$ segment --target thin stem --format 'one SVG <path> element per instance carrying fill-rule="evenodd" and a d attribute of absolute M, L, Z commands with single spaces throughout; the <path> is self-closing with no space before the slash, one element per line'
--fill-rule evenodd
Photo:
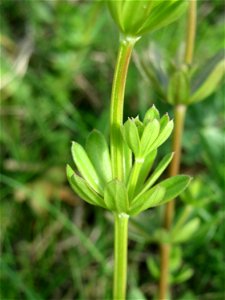
<path fill-rule="evenodd" d="M 173 143 L 172 148 L 175 153 L 174 157 L 170 165 L 169 172 L 169 176 L 173 176 L 179 174 L 181 156 L 182 138 L 185 118 L 186 108 L 184 105 L 176 105 L 174 109 L 175 119 L 175 126 L 173 136 Z M 190 0 L 189 3 L 189 7 L 187 21 L 186 45 L 185 52 L 184 61 L 187 65 L 191 65 L 193 60 L 193 56 L 195 41 L 196 30 L 197 8 L 197 4 L 196 0 Z M 170 244 L 160 244 L 160 258 L 161 258 L 159 290 L 159 300 L 165 300 L 169 292 L 169 272 L 170 250 Z M 167 204 L 165 209 L 164 224 L 164 228 L 169 231 L 172 225 L 175 208 L 175 204 L 174 200 Z"/>
<path fill-rule="evenodd" d="M 188 14 L 187 27 L 186 44 L 184 60 L 186 64 L 190 65 L 192 63 L 193 57 L 194 48 L 196 31 L 197 7 L 197 2 L 196 0 L 193 0 L 189 1 L 189 7 Z"/>
<path fill-rule="evenodd" d="M 186 110 L 186 106 L 184 105 L 176 105 L 174 109 L 174 127 L 173 138 L 172 151 L 175 152 L 174 155 L 173 159 L 169 167 L 169 177 L 174 176 L 178 174 L 180 169 L 181 152 L 182 142 L 183 131 L 185 118 Z M 174 213 L 174 200 L 169 202 L 166 206 L 165 217 L 164 224 L 165 228 L 169 230 L 172 224 L 173 217 Z"/>
<path fill-rule="evenodd" d="M 169 176 L 174 176 L 179 173 L 181 153 L 182 138 L 183 132 L 184 122 L 185 118 L 186 106 L 182 105 L 177 105 L 174 109 L 175 116 L 174 120 L 174 124 L 173 143 L 172 148 L 175 153 L 169 169 Z M 160 280 L 159 287 L 159 300 L 166 299 L 168 291 L 169 281 L 169 266 L 170 248 L 170 244 L 161 244 L 160 248 L 161 262 Z M 174 200 L 173 200 L 167 204 L 165 209 L 164 224 L 165 229 L 170 230 L 172 223 L 174 212 Z"/>
<path fill-rule="evenodd" d="M 114 76 L 112 91 L 111 99 L 110 122 L 110 137 L 111 157 L 112 161 L 113 177 L 122 180 L 123 178 L 122 147 L 122 143 L 121 139 L 120 128 L 123 122 L 123 117 L 124 97 L 125 87 L 128 69 L 129 64 L 133 47 L 136 39 L 122 38 L 120 43 L 116 66 Z"/>
<path fill-rule="evenodd" d="M 128 233 L 128 222 L 129 216 L 126 214 L 122 213 L 120 214 L 115 214 L 115 232 L 114 255 L 114 261 L 115 259 L 114 268 L 114 290 L 113 299 L 116 300 L 125 300 L 126 298 L 126 293 L 127 271 L 127 255 Z"/>

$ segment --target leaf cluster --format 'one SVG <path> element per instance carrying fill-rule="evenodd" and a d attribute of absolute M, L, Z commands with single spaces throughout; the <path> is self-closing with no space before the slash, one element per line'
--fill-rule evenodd
<path fill-rule="evenodd" d="M 84 200 L 90 204 L 99 206 L 114 212 L 135 215 L 149 208 L 164 204 L 178 195 L 185 189 L 190 180 L 190 176 L 181 175 L 172 177 L 155 184 L 172 159 L 173 153 L 166 155 L 159 163 L 153 172 L 148 176 L 157 154 L 158 147 L 166 141 L 172 132 L 173 126 L 173 121 L 169 120 L 168 115 L 164 115 L 161 119 L 157 109 L 153 106 L 147 112 L 142 123 L 139 118 L 129 119 L 121 128 L 121 137 L 123 145 L 123 161 L 124 177 L 123 181 L 113 178 L 111 160 L 108 146 L 105 138 L 99 131 L 95 130 L 89 135 L 85 148 L 74 141 L 72 145 L 72 156 L 80 176 L 74 172 L 68 164 L 67 169 L 67 176 L 70 183 L 75 192 Z"/>
<path fill-rule="evenodd" d="M 146 0 L 132 1 L 128 0 L 122 1 L 106 0 L 110 11 L 113 18 L 120 30 L 125 36 L 137 37 L 141 36 L 145 33 L 150 31 L 154 31 L 166 26 L 173 22 L 181 16 L 184 12 L 187 6 L 187 0 L 167 0 L 169 1 L 160 0 L 156 1 L 152 0 Z"/>

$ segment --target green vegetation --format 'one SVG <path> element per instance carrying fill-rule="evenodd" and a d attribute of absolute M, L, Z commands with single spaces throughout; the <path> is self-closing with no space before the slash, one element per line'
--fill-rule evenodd
<path fill-rule="evenodd" d="M 69 149 L 72 139 L 84 145 L 89 132 L 94 128 L 102 132 L 107 140 L 109 139 L 110 94 L 118 44 L 118 33 L 108 12 L 101 2 L 59 1 L 23 1 L 3 0 L 0 5 L 1 11 L 1 137 L 1 246 L 0 293 L 1 299 L 110 299 L 112 294 L 113 264 L 113 220 L 111 215 L 103 209 L 88 205 L 72 192 L 66 180 L 65 163 L 73 164 Z M 206 101 L 189 105 L 186 115 L 181 164 L 181 172 L 193 176 L 194 180 L 176 203 L 176 212 L 172 229 L 168 232 L 162 228 L 164 209 L 161 205 L 130 219 L 129 229 L 128 280 L 128 299 L 156 299 L 160 274 L 159 243 L 173 243 L 170 255 L 170 280 L 172 300 L 224 299 L 222 253 L 223 239 L 224 157 L 224 85 L 222 81 L 213 92 L 206 92 L 212 80 L 204 88 L 192 98 L 195 103 L 203 92 Z M 173 116 L 172 107 L 162 100 L 168 100 L 151 77 L 156 74 L 167 90 L 168 78 L 176 77 L 183 44 L 186 21 L 184 17 L 162 30 L 147 34 L 137 43 L 128 74 L 125 97 L 125 118 L 139 114 L 142 121 L 147 110 L 155 103 L 162 116 L 167 111 Z M 192 91 L 199 87 L 216 64 L 224 57 L 224 52 L 216 53 L 222 50 L 224 33 L 223 6 L 222 1 L 201 1 L 198 6 L 197 34 L 193 65 L 193 82 L 199 79 Z M 164 156 L 171 151 L 171 139 L 160 147 L 153 170 L 157 173 L 157 164 L 163 161 L 169 163 L 170 157 Z M 170 83 L 169 99 L 173 99 L 175 78 Z M 113 204 L 112 194 L 108 188 L 109 202 Z M 127 127 L 134 126 L 128 122 L 124 127 L 124 136 Z M 131 183 L 130 193 L 136 192 Z M 129 136 L 124 139 L 130 143 Z M 213 77 L 218 74 L 218 68 Z"/>

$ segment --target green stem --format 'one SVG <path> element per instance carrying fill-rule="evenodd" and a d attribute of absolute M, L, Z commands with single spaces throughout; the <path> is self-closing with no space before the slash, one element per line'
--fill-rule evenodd
<path fill-rule="evenodd" d="M 126 298 L 126 292 L 127 270 L 127 255 L 128 233 L 128 221 L 129 217 L 126 213 L 123 213 L 119 214 L 115 214 L 115 232 L 114 255 L 114 292 L 113 299 L 116 300 L 125 300 Z"/>
<path fill-rule="evenodd" d="M 122 180 L 123 176 L 122 147 L 122 143 L 120 131 L 120 128 L 123 123 L 123 117 L 124 97 L 125 87 L 128 69 L 129 64 L 133 47 L 137 39 L 127 38 L 122 38 L 120 42 L 119 50 L 114 76 L 111 98 L 110 123 L 110 137 L 111 157 L 112 161 L 113 177 Z"/>

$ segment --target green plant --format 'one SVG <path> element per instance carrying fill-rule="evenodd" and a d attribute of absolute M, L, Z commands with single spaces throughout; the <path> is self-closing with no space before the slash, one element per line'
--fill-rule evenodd
<path fill-rule="evenodd" d="M 190 181 L 190 177 L 183 175 L 172 177 L 154 185 L 173 157 L 173 154 L 166 155 L 149 178 L 147 178 L 156 156 L 158 147 L 169 137 L 173 129 L 173 121 L 170 121 L 168 115 L 161 117 L 158 111 L 154 106 L 148 110 L 142 123 L 138 117 L 130 119 L 123 124 L 123 115 L 124 95 L 127 73 L 132 50 L 135 43 L 143 33 L 166 25 L 178 18 L 185 9 L 185 1 L 169 1 L 165 2 L 143 1 L 136 2 L 126 1 L 108 1 L 109 7 L 113 17 L 120 29 L 121 33 L 119 52 L 114 75 L 111 100 L 110 127 L 110 153 L 107 142 L 102 134 L 98 131 L 94 131 L 89 135 L 85 148 L 74 142 L 72 146 L 72 157 L 81 176 L 77 175 L 70 166 L 67 166 L 67 177 L 74 191 L 84 200 L 90 204 L 99 206 L 113 212 L 115 221 L 115 256 L 114 279 L 114 299 L 125 299 L 126 291 L 127 261 L 127 237 L 129 216 L 137 215 L 148 208 L 158 206 L 171 200 L 183 191 Z"/>

